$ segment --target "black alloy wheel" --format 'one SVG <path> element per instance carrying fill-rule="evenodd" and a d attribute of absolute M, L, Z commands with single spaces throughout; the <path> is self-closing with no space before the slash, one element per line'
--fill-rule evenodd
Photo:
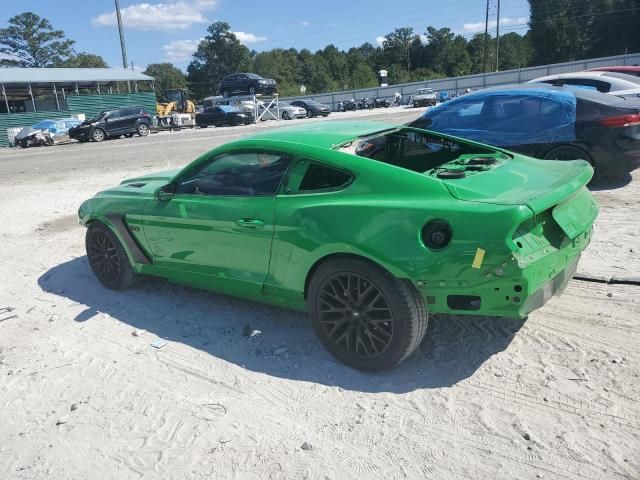
<path fill-rule="evenodd" d="M 135 275 L 125 251 L 117 238 L 107 226 L 99 222 L 92 222 L 89 226 L 86 234 L 85 243 L 88 260 L 91 268 L 98 279 L 105 287 L 115 290 L 120 290 L 129 287 L 134 281 Z"/>
<path fill-rule="evenodd" d="M 393 313 L 381 290 L 373 283 L 365 278 L 353 272 L 338 272 L 325 279 L 320 288 L 318 298 L 319 304 L 318 319 L 326 334 L 336 347 L 351 356 L 366 360 L 374 358 L 384 353 L 388 348 L 393 337 L 395 321 Z"/>
<path fill-rule="evenodd" d="M 380 267 L 366 260 L 349 256 L 332 258 L 319 266 L 312 275 L 309 285 L 307 297 L 309 314 L 317 334 L 324 346 L 339 360 L 353 368 L 369 371 L 380 371 L 395 366 L 415 350 L 425 335 L 428 321 L 428 315 L 424 299 L 412 284 L 407 280 L 396 278 Z"/>

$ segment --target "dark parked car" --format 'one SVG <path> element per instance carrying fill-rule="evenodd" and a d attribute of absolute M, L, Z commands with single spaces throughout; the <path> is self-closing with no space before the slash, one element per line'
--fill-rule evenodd
<path fill-rule="evenodd" d="M 219 127 L 225 124 L 233 126 L 244 124 L 247 125 L 253 122 L 253 116 L 247 113 L 243 112 L 237 108 L 229 105 L 219 105 L 206 108 L 203 112 L 196 114 L 196 124 L 202 128 L 212 125 Z"/>
<path fill-rule="evenodd" d="M 104 111 L 92 118 L 69 130 L 69 134 L 70 138 L 78 140 L 82 142 L 91 140 L 96 142 L 100 142 L 107 138 L 112 137 L 116 138 L 123 135 L 130 137 L 137 133 L 140 136 L 145 136 L 149 134 L 152 121 L 151 115 L 140 106 L 128 107 L 116 108 Z"/>
<path fill-rule="evenodd" d="M 634 169 L 640 160 L 640 101 L 588 90 L 540 85 L 518 85 L 507 87 L 496 87 L 468 94 L 427 110 L 420 118 L 409 125 L 493 145 L 542 159 L 583 159 L 589 161 L 599 176 L 617 175 L 626 173 Z"/>
<path fill-rule="evenodd" d="M 219 93 L 225 97 L 235 94 L 248 94 L 252 95 L 261 94 L 274 94 L 277 90 L 277 86 L 275 80 L 271 79 L 266 79 L 258 75 L 251 73 L 235 73 L 224 77 L 219 86 Z"/>
<path fill-rule="evenodd" d="M 291 102 L 291 105 L 294 106 L 300 107 L 305 109 L 308 117 L 312 117 L 321 116 L 325 117 L 329 115 L 331 110 L 329 106 L 316 102 L 312 100 L 299 100 Z"/>

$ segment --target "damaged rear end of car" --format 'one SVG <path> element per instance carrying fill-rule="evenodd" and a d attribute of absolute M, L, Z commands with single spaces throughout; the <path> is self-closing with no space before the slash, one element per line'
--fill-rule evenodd
<path fill-rule="evenodd" d="M 381 136 L 363 139 L 356 148 L 357 154 L 408 169 L 444 186 L 456 202 L 454 207 L 438 209 L 438 202 L 427 202 L 427 215 L 419 237 L 425 252 L 420 256 L 416 255 L 408 276 L 424 297 L 431 312 L 500 316 L 520 319 L 543 305 L 555 294 L 560 294 L 575 273 L 580 255 L 590 242 L 593 224 L 598 212 L 597 204 L 586 187 L 593 175 L 593 168 L 586 161 L 542 161 L 489 146 L 423 130 L 405 128 L 383 135 L 388 139 L 381 141 Z"/>

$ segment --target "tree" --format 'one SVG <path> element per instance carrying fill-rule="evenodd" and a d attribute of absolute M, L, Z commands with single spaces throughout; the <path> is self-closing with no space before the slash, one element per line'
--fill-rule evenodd
<path fill-rule="evenodd" d="M 179 69 L 175 67 L 170 63 L 157 63 L 153 64 L 149 64 L 143 73 L 152 77 L 156 80 L 154 83 L 156 96 L 162 101 L 166 101 L 165 92 L 168 89 L 183 88 L 187 88 L 187 79 L 184 73 Z"/>
<path fill-rule="evenodd" d="M 397 28 L 392 32 L 386 35 L 383 44 L 383 48 L 386 60 L 390 64 L 398 64 L 403 65 L 408 72 L 411 68 L 411 48 L 416 37 L 413 32 L 413 28 Z M 419 36 L 417 41 L 420 43 Z"/>
<path fill-rule="evenodd" d="M 524 37 L 512 32 L 500 37 L 500 45 L 499 56 L 500 70 L 505 70 L 521 68 L 528 66 L 531 60 L 533 53 L 529 37 L 525 35 Z"/>
<path fill-rule="evenodd" d="M 55 30 L 49 21 L 32 12 L 25 12 L 8 19 L 9 26 L 0 30 L 0 52 L 10 57 L 1 59 L 0 66 L 33 67 L 44 67 L 58 65 L 72 57 L 74 40 L 65 39 L 65 33 L 61 30 Z"/>
<path fill-rule="evenodd" d="M 108 66 L 104 60 L 100 55 L 92 54 L 85 52 L 80 52 L 82 53 L 75 54 L 66 60 L 54 66 L 61 67 L 93 68 L 107 68 Z"/>
<path fill-rule="evenodd" d="M 250 52 L 246 46 L 242 45 L 235 35 L 231 32 L 229 24 L 225 22 L 215 22 L 207 28 L 208 35 L 200 42 L 191 62 L 187 69 L 187 76 L 190 89 L 194 96 L 199 99 L 215 93 L 219 83 L 225 75 L 248 69 L 251 63 Z"/>

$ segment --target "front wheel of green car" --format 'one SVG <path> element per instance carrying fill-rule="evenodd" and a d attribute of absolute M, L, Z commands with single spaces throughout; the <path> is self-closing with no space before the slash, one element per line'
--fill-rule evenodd
<path fill-rule="evenodd" d="M 426 332 L 428 321 L 428 312 L 423 298 L 409 281 L 396 278 L 378 266 L 358 258 L 338 257 L 320 265 L 314 273 L 309 285 L 308 296 L 308 309 L 314 327 L 322 343 L 337 359 L 353 368 L 368 371 L 381 371 L 395 366 L 407 357 L 418 347 Z"/>
<path fill-rule="evenodd" d="M 85 239 L 85 243 L 88 260 L 92 270 L 102 285 L 113 290 L 122 290 L 127 288 L 132 285 L 135 279 L 135 274 L 125 251 L 120 242 L 113 232 L 104 224 L 95 220 L 88 227 Z"/>

